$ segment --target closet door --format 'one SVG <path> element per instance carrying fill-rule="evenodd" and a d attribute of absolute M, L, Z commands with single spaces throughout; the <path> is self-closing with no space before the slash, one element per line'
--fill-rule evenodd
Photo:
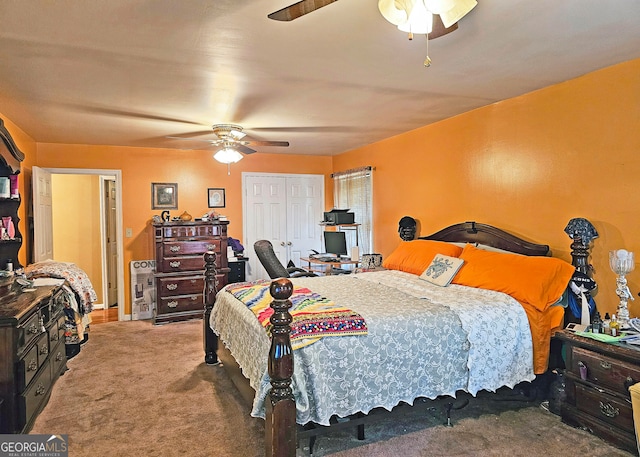
<path fill-rule="evenodd" d="M 254 242 L 261 239 L 269 240 L 273 244 L 275 252 L 282 264 L 286 266 L 289 260 L 293 260 L 296 265 L 300 266 L 300 257 L 306 257 L 312 249 L 320 250 L 320 238 L 321 232 L 319 224 L 324 208 L 324 177 L 320 175 L 298 175 L 243 173 L 244 192 L 243 205 L 244 220 L 243 229 L 243 241 L 245 252 L 249 257 L 247 280 L 268 279 L 268 275 L 257 258 L 253 249 Z"/>

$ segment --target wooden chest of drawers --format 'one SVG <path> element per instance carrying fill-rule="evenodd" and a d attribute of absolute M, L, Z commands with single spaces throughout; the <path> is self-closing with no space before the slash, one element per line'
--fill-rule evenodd
<path fill-rule="evenodd" d="M 227 265 L 227 222 L 178 222 L 154 223 L 156 272 L 155 276 L 156 286 L 156 308 L 153 321 L 157 324 L 196 318 L 202 318 L 204 310 L 204 253 L 210 251 L 216 252 L 216 279 L 220 288 L 227 284 L 227 276 L 229 269 Z"/>
<path fill-rule="evenodd" d="M 579 336 L 567 331 L 560 331 L 555 337 L 562 341 L 566 350 L 566 400 L 561 407 L 561 416 L 564 423 L 585 428 L 604 439 L 621 448 L 637 453 L 637 449 L 631 400 L 629 387 L 640 381 L 640 349 L 623 343 L 610 344 Z"/>
<path fill-rule="evenodd" d="M 65 299 L 62 290 L 56 286 L 37 287 L 35 291 L 21 292 L 18 287 L 13 287 L 0 298 L 0 397 L 4 400 L 0 418 L 0 433 L 26 433 L 31 427 L 37 415 L 47 403 L 52 386 L 62 372 L 66 370 L 66 356 L 64 340 L 64 327 L 65 317 L 63 311 Z"/>

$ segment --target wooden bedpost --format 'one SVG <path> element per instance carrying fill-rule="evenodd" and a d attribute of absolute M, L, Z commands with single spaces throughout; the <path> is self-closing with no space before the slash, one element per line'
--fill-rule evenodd
<path fill-rule="evenodd" d="M 205 356 L 205 362 L 210 365 L 214 365 L 219 363 L 217 354 L 218 344 L 218 338 L 211 328 L 209 323 L 217 292 L 216 267 L 215 263 L 216 255 L 213 251 L 209 251 L 204 254 L 205 268 L 204 303 L 203 330 L 203 337 Z"/>
<path fill-rule="evenodd" d="M 266 402 L 265 433 L 266 457 L 295 457 L 297 444 L 296 435 L 296 407 L 291 385 L 293 370 L 293 352 L 290 339 L 292 317 L 289 311 L 292 303 L 289 299 L 292 294 L 293 286 L 287 278 L 281 278 L 272 282 L 270 286 L 270 293 L 273 298 L 271 306 L 274 312 L 270 319 L 272 325 L 271 336 L 271 345 L 268 362 L 268 371 L 272 386 Z"/>

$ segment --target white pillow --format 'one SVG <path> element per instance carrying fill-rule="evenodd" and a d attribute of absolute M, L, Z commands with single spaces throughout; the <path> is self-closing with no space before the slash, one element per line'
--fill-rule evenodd
<path fill-rule="evenodd" d="M 437 254 L 431 263 L 421 275 L 420 278 L 436 285 L 443 287 L 448 286 L 464 262 L 464 260 L 456 257 L 452 257 L 440 254 Z"/>

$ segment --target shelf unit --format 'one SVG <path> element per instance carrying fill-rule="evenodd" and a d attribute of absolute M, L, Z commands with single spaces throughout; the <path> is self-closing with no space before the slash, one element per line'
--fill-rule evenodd
<path fill-rule="evenodd" d="M 6 270 L 8 261 L 11 260 L 14 269 L 22 267 L 18 259 L 18 254 L 22 244 L 22 236 L 19 230 L 19 221 L 18 212 L 21 202 L 21 198 L 17 191 L 12 193 L 15 198 L 0 198 L 0 218 L 10 217 L 15 231 L 14 236 L 10 239 L 0 239 L 0 270 Z M 16 146 L 10 134 L 5 127 L 2 119 L 0 119 L 0 162 L 0 177 L 9 178 L 13 176 L 18 176 L 21 170 L 21 163 L 24 159 L 24 155 Z"/>

